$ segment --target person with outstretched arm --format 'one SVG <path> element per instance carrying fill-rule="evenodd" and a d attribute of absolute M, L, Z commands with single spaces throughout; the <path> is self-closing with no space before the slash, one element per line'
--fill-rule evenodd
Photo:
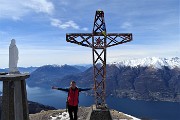
<path fill-rule="evenodd" d="M 84 88 L 79 88 L 76 86 L 76 82 L 75 81 L 71 81 L 70 86 L 69 88 L 62 88 L 54 87 L 53 85 L 52 89 L 60 90 L 63 91 L 68 92 L 67 103 L 68 112 L 70 117 L 70 120 L 77 120 L 78 117 L 77 116 L 78 109 L 79 97 L 79 92 L 83 91 L 87 91 L 92 89 L 93 88 L 89 88 L 83 89 Z M 73 114 L 74 112 L 74 116 L 73 118 Z"/>

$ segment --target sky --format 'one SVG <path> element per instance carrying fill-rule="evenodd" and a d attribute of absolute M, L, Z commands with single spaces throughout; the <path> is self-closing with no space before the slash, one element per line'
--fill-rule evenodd
<path fill-rule="evenodd" d="M 133 41 L 128 43 L 119 45 L 107 49 L 107 62 L 112 62 L 124 59 L 129 59 L 149 57 L 163 57 L 167 58 L 176 57 L 180 57 L 180 5 L 179 0 L 0 0 L 0 68 L 8 67 L 8 63 L 9 55 L 8 50 L 11 39 L 15 39 L 19 52 L 19 59 L 18 66 L 26 67 L 31 66 L 39 66 L 49 64 L 92 64 L 92 49 L 65 42 L 66 33 L 92 33 L 95 11 L 99 9 L 103 10 L 105 14 L 106 29 L 108 33 L 133 33 Z"/>

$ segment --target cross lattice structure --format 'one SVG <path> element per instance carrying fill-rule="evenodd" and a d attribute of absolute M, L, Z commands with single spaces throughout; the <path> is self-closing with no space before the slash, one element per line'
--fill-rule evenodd
<path fill-rule="evenodd" d="M 93 32 L 91 33 L 67 33 L 66 36 L 66 41 L 69 42 L 83 46 L 92 48 L 93 58 L 94 83 L 95 102 L 96 108 L 101 109 L 107 108 L 106 107 L 105 101 L 106 93 L 106 52 L 106 48 L 121 44 L 128 42 L 130 42 L 132 39 L 132 33 L 106 33 L 106 28 L 104 16 L 104 12 L 101 10 L 97 10 L 95 16 L 94 21 Z"/>

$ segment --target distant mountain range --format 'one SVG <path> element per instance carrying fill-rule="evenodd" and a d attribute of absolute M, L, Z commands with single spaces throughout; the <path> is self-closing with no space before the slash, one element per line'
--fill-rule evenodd
<path fill-rule="evenodd" d="M 170 59 L 164 58 L 150 57 L 146 57 L 148 58 L 138 59 L 127 60 L 123 60 L 116 62 L 115 62 L 111 64 L 115 64 L 117 67 L 122 66 L 139 67 L 137 66 L 146 67 L 152 67 L 158 69 L 160 69 L 165 66 L 165 67 L 172 68 L 176 68 L 176 67 L 180 68 L 180 58 L 176 57 Z"/>
<path fill-rule="evenodd" d="M 109 95 L 134 99 L 152 100 L 171 101 L 175 101 L 180 102 L 180 60 L 178 57 L 170 59 L 161 58 L 157 58 L 153 57 L 154 58 L 148 58 L 133 60 L 121 61 L 114 63 L 108 64 L 107 67 L 106 91 L 107 95 Z M 93 69 L 92 67 L 81 70 L 77 67 L 68 65 L 61 65 L 63 66 L 55 65 L 46 65 L 36 69 L 35 71 L 31 73 L 31 77 L 27 80 L 27 84 L 31 87 L 41 87 L 49 89 L 52 87 L 50 86 L 68 87 L 71 80 L 76 80 L 78 87 L 92 87 L 94 82 L 93 81 Z M 93 94 L 92 92 L 88 94 Z"/>
<path fill-rule="evenodd" d="M 26 72 L 32 73 L 34 71 L 39 67 L 18 67 L 18 69 L 21 73 Z M 7 68 L 0 68 L 0 72 L 8 72 L 10 70 Z"/>
<path fill-rule="evenodd" d="M 153 58 L 148 58 L 128 60 L 124 60 L 116 62 L 111 63 L 107 65 L 106 92 L 108 96 L 110 95 L 118 97 L 122 97 L 134 99 L 151 100 L 171 101 L 175 101 L 180 102 L 180 58 L 177 57 L 169 59 L 163 58 L 151 57 Z M 85 66 L 73 65 L 46 65 L 41 67 L 35 68 L 25 68 L 30 71 L 31 75 L 29 79 L 27 80 L 27 84 L 31 87 L 41 87 L 49 89 L 53 86 L 64 87 L 68 87 L 71 80 L 76 80 L 78 87 L 92 87 L 94 82 L 93 79 L 93 69 L 91 65 Z M 93 94 L 92 92 L 88 94 Z"/>
<path fill-rule="evenodd" d="M 61 66 L 57 65 L 46 65 L 41 67 L 40 67 L 33 72 L 32 72 L 29 80 L 27 80 L 28 85 L 31 87 L 31 86 L 34 87 L 34 86 L 50 88 L 50 85 L 55 85 L 60 84 L 56 81 L 58 81 L 64 77 L 68 75 L 74 74 L 78 74 L 82 72 L 81 70 L 74 66 L 64 65 Z"/>
<path fill-rule="evenodd" d="M 21 73 L 26 72 L 32 73 L 34 71 L 38 68 L 40 67 L 18 67 L 18 69 Z M 76 68 L 82 72 L 86 70 L 88 68 L 92 66 L 91 64 L 86 64 L 88 65 L 71 65 Z M 9 70 L 9 68 L 0 68 L 0 72 L 8 72 Z M 58 65 L 44 65 L 46 66 L 50 66 L 57 67 L 66 66 L 64 65 L 60 65 L 62 66 Z"/>

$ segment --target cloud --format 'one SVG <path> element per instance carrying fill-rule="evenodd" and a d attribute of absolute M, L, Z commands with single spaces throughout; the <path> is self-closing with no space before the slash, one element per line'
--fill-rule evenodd
<path fill-rule="evenodd" d="M 0 36 L 6 35 L 7 33 L 8 32 L 2 31 L 0 29 Z"/>
<path fill-rule="evenodd" d="M 132 26 L 133 25 L 129 22 L 124 22 L 121 26 L 121 28 L 126 29 L 130 29 Z"/>
<path fill-rule="evenodd" d="M 81 30 L 88 31 L 88 28 L 84 27 L 85 28 L 81 28 L 83 29 Z"/>
<path fill-rule="evenodd" d="M 61 0 L 57 2 L 60 2 L 61 5 L 63 5 L 67 6 L 69 4 L 67 0 Z"/>
<path fill-rule="evenodd" d="M 1 13 L 0 15 L 0 19 L 4 18 L 7 19 L 20 20 L 22 17 L 27 15 L 32 12 L 41 13 L 49 14 L 53 14 L 54 8 L 54 7 L 53 3 L 47 0 L 12 0 L 14 1 L 10 0 L 1 0 L 0 3 L 0 9 Z"/>
<path fill-rule="evenodd" d="M 85 27 L 84 28 L 80 28 L 80 26 L 72 20 L 70 20 L 66 22 L 63 23 L 61 20 L 54 18 L 51 19 L 51 24 L 52 26 L 57 27 L 61 29 L 71 28 L 76 29 L 80 29 L 86 31 L 89 29 Z"/>
<path fill-rule="evenodd" d="M 44 13 L 51 14 L 53 13 L 54 7 L 53 3 L 46 0 L 29 0 L 29 2 L 25 2 L 24 5 L 25 6 L 33 10 L 38 13 L 40 12 Z"/>

